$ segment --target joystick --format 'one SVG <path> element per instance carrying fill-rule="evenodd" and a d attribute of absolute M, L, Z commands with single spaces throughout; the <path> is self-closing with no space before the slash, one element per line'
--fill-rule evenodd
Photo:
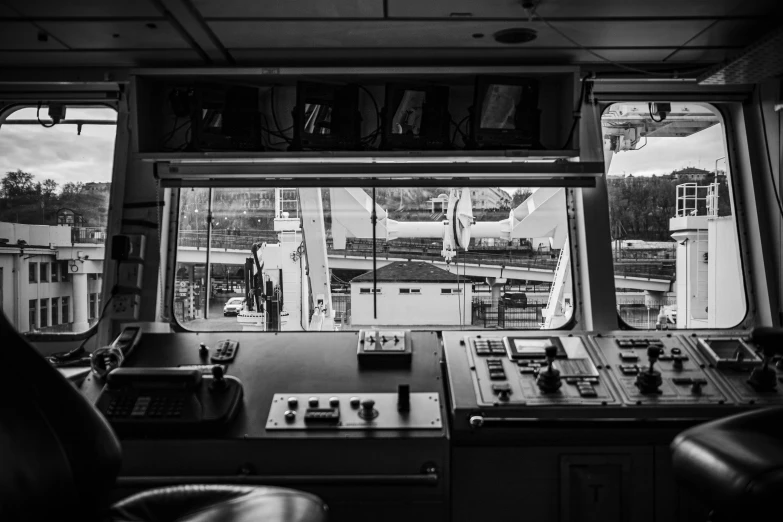
<path fill-rule="evenodd" d="M 662 378 L 660 372 L 654 369 L 654 365 L 658 360 L 661 353 L 660 347 L 654 346 L 650 346 L 647 350 L 649 365 L 646 369 L 642 368 L 638 375 L 635 383 L 642 393 L 649 394 L 661 393 L 659 389 L 662 384 Z"/>
<path fill-rule="evenodd" d="M 553 363 L 557 354 L 557 347 L 549 345 L 544 349 L 548 364 L 547 369 L 539 373 L 537 380 L 537 384 L 540 390 L 544 393 L 553 393 L 559 390 L 562 384 L 560 373 L 560 371 L 553 367 Z"/>
<path fill-rule="evenodd" d="M 219 365 L 212 366 L 211 372 L 213 377 L 213 381 L 211 387 L 212 389 L 221 390 L 226 388 L 226 381 L 225 381 L 223 368 Z"/>
<path fill-rule="evenodd" d="M 776 389 L 777 374 L 775 370 L 769 367 L 769 364 L 773 354 L 765 346 L 762 351 L 763 357 L 763 362 L 762 366 L 753 369 L 747 382 L 758 391 L 763 392 L 770 392 Z"/>

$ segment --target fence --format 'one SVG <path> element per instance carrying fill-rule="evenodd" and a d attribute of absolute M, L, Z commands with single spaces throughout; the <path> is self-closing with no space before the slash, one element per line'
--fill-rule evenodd
<path fill-rule="evenodd" d="M 472 302 L 472 326 L 490 329 L 494 328 L 503 329 L 540 329 L 543 322 L 542 310 L 546 307 L 546 302 L 529 302 L 524 308 L 507 304 L 503 299 L 481 298 L 474 298 Z"/>
<path fill-rule="evenodd" d="M 106 240 L 106 227 L 73 227 L 71 230 L 71 243 L 94 244 L 104 244 Z"/>
<path fill-rule="evenodd" d="M 335 312 L 335 323 L 348 324 L 351 314 L 351 294 L 344 294 L 332 293 L 332 305 Z"/>

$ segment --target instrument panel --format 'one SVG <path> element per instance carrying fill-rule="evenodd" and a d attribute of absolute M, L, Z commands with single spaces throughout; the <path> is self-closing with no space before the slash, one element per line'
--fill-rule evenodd
<path fill-rule="evenodd" d="M 529 332 L 443 331 L 444 350 L 451 393 L 454 430 L 471 430 L 492 424 L 509 427 L 517 423 L 535 420 L 569 420 L 668 421 L 699 420 L 723 416 L 757 404 L 783 404 L 783 365 L 780 360 L 769 358 L 741 332 L 617 332 L 555 335 Z"/>

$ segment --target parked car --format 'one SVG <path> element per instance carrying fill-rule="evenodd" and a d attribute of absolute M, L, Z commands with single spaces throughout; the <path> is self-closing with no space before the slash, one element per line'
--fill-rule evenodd
<path fill-rule="evenodd" d="M 244 306 L 245 302 L 245 298 L 235 297 L 228 300 L 224 307 L 224 316 L 234 315 L 238 315 L 242 310 Z"/>

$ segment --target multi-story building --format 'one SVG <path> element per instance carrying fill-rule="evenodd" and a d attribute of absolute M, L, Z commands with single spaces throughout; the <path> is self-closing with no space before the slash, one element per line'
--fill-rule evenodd
<path fill-rule="evenodd" d="M 30 225 L 0 222 L 0 306 L 19 332 L 43 331 L 56 332 L 84 331 L 97 321 L 102 308 L 101 294 L 104 248 L 102 242 L 85 243 L 77 242 L 81 234 L 74 234 L 71 226 Z"/>

